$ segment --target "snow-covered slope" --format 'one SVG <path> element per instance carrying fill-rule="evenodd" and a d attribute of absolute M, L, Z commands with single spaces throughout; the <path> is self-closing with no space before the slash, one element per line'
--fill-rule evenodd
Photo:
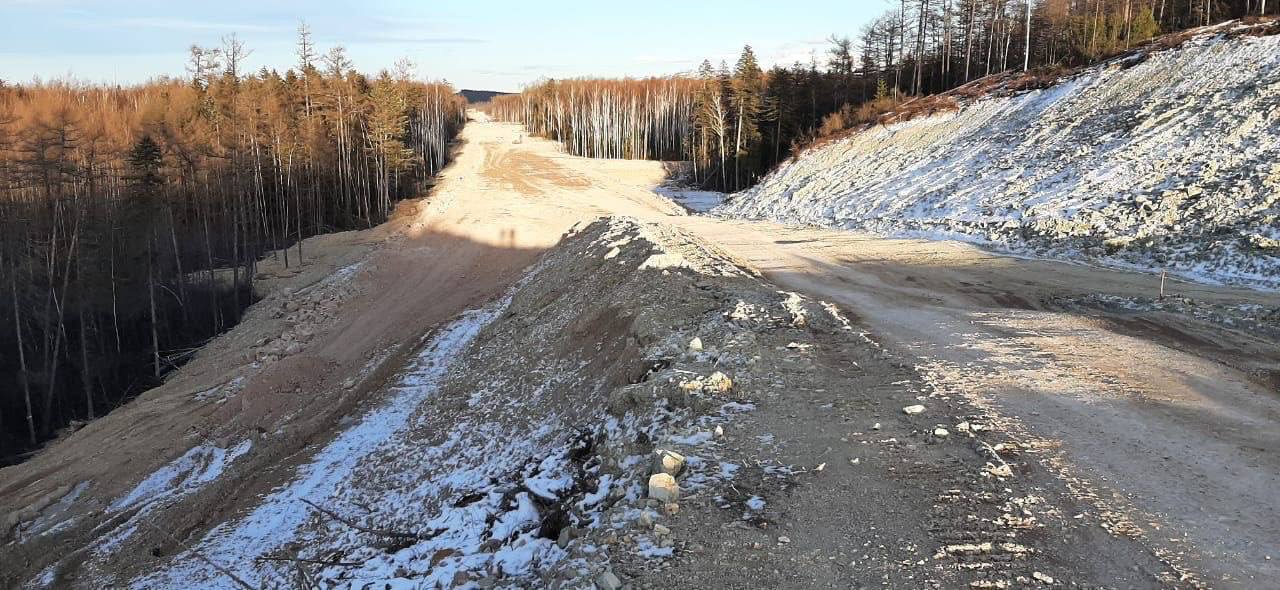
<path fill-rule="evenodd" d="M 1170 272 L 1209 281 L 1280 288 L 1280 82 L 1280 36 L 1226 35 L 1227 27 L 1196 36 L 1179 48 L 1120 59 L 1086 70 L 1047 89 L 972 101 L 956 112 L 863 131 L 805 154 L 781 167 L 758 186 L 732 197 L 717 214 L 908 235 L 940 236 L 986 242 L 998 248 Z"/>

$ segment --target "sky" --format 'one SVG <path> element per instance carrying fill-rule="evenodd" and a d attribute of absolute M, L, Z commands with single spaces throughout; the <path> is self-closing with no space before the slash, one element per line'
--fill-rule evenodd
<path fill-rule="evenodd" d="M 697 0 L 583 1 L 561 0 L 365 0 L 361 1 L 309 0 L 0 0 L 0 79 L 13 82 L 70 77 L 81 81 L 129 84 L 161 75 L 184 76 L 188 46 L 218 46 L 223 36 L 235 32 L 252 52 L 246 63 L 251 70 L 266 67 L 283 70 L 296 63 L 295 46 L 297 23 L 305 20 L 321 53 L 337 43 L 346 47 L 358 70 L 372 73 L 408 56 L 422 79 L 447 80 L 458 88 L 513 91 L 541 78 L 647 76 L 691 71 L 705 58 L 733 63 L 744 44 L 751 44 L 763 64 L 807 62 L 815 52 L 821 62 L 830 34 L 856 36 L 862 26 L 889 7 L 884 0 Z"/>

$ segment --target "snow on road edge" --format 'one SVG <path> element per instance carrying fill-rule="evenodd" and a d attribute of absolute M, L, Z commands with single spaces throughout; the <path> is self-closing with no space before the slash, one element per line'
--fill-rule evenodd
<path fill-rule="evenodd" d="M 363 459 L 391 441 L 394 436 L 407 428 L 413 411 L 425 397 L 432 395 L 454 356 L 466 347 L 481 329 L 504 310 L 509 297 L 486 308 L 470 311 L 432 336 L 411 367 L 392 388 L 394 394 L 383 406 L 367 414 L 358 424 L 344 432 L 317 454 L 308 465 L 299 468 L 297 477 L 262 500 L 256 509 L 242 519 L 224 524 L 210 531 L 200 543 L 176 557 L 171 567 L 134 581 L 133 588 L 187 588 L 197 581 L 206 588 L 238 588 L 237 584 L 217 572 L 195 552 L 248 579 L 256 578 L 251 566 L 255 559 L 276 549 L 293 539 L 298 530 L 311 515 L 303 501 L 324 505 Z"/>

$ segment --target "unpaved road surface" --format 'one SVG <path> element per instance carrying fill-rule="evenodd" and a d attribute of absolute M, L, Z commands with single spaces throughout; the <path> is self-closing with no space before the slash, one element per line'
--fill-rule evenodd
<path fill-rule="evenodd" d="M 1160 290 L 1160 277 L 1087 266 L 999 256 L 962 243 L 885 239 L 836 231 L 697 217 L 671 217 L 657 211 L 637 216 L 679 226 L 725 249 L 778 285 L 843 305 L 882 339 L 914 354 L 940 390 L 963 395 L 988 408 L 1049 450 L 1045 457 L 1115 510 L 1131 513 L 1119 529 L 1172 542 L 1164 550 L 1185 555 L 1208 580 L 1248 586 L 1280 576 L 1280 387 L 1280 343 L 1182 317 L 1147 314 L 1134 317 L 1063 312 L 1057 300 L 1104 294 L 1122 297 L 1156 297 Z M 599 162 L 548 152 L 539 141 L 505 146 L 529 154 L 519 159 L 548 179 L 591 178 L 590 189 L 599 207 L 626 204 L 615 213 L 636 215 L 631 203 L 642 202 L 659 176 L 657 166 L 642 162 Z M 1255 291 L 1170 282 L 1166 294 L 1219 303 L 1280 306 L 1280 297 Z M 516 127 L 490 124 L 517 135 Z"/>
<path fill-rule="evenodd" d="M 269 295 L 240 326 L 204 351 L 169 383 L 61 441 L 26 464 L 0 470 L 0 517 L 27 529 L 25 540 L 0 546 L 0 582 L 20 584 L 65 555 L 86 551 L 117 576 L 145 575 L 204 531 L 244 511 L 343 428 L 345 418 L 390 395 L 381 380 L 404 367 L 417 342 L 441 322 L 500 296 L 571 227 L 604 216 L 624 215 L 693 235 L 782 289 L 836 304 L 886 352 L 880 354 L 839 338 L 764 330 L 756 337 L 778 354 L 758 367 L 760 409 L 733 428 L 718 449 L 723 458 L 771 475 L 770 464 L 808 467 L 780 484 L 762 474 L 758 488 L 770 507 L 747 528 L 712 500 L 690 500 L 670 524 L 682 538 L 682 553 L 661 567 L 615 559 L 617 573 L 639 586 L 947 587 L 956 583 L 1102 587 L 1268 587 L 1280 574 L 1280 391 L 1280 349 L 1274 340 L 1184 314 L 1105 310 L 1078 303 L 1094 296 L 1152 298 L 1159 290 L 1159 277 L 1075 265 L 996 256 L 965 244 L 883 239 L 849 233 L 693 216 L 651 192 L 665 175 L 659 163 L 590 160 L 564 155 L 552 143 L 528 137 L 519 126 L 489 122 L 479 113 L 462 134 L 466 144 L 429 198 L 405 205 L 395 220 L 377 229 L 308 240 L 308 263 L 300 269 L 265 268 L 262 287 Z M 144 517 L 157 524 L 137 528 L 139 555 L 101 556 L 88 549 L 106 528 L 101 510 L 80 515 L 78 504 L 105 506 L 198 443 L 229 448 L 250 432 L 254 448 L 235 470 L 253 475 L 216 480 L 169 507 L 111 513 L 109 525 Z M 1006 550 L 980 549 L 997 531 L 966 528 L 975 522 L 1008 521 L 994 506 L 1013 506 L 1049 525 L 1033 529 Z M 1280 297 L 1256 292 L 1171 282 L 1170 293 L 1209 304 L 1280 306 Z M 965 419 L 989 426 L 1005 444 L 997 452 L 954 434 Z M 978 486 L 983 469 L 1007 460 L 1019 467 L 1015 478 Z M 76 517 L 46 541 L 31 528 L 39 520 L 55 523 L 58 509 Z M 930 408 L 922 416 L 906 416 L 900 409 L 915 402 Z M 932 433 L 940 425 L 952 430 L 945 441 Z"/>

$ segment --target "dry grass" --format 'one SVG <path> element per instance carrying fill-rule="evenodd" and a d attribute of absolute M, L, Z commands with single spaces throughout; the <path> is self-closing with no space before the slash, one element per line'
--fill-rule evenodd
<path fill-rule="evenodd" d="M 840 110 L 825 117 L 815 136 L 797 144 L 793 157 L 839 140 L 877 125 L 889 125 L 908 121 L 921 117 L 960 110 L 960 103 L 949 94 L 942 94 L 913 98 L 904 102 L 892 97 L 881 98 L 857 106 L 847 105 Z"/>
<path fill-rule="evenodd" d="M 952 96 L 948 94 L 940 94 L 915 98 L 904 103 L 898 108 L 879 116 L 876 124 L 887 125 L 909 121 L 917 118 L 958 111 L 960 107 L 959 102 Z"/>
<path fill-rule="evenodd" d="M 1255 16 L 1243 18 L 1241 22 L 1252 27 L 1239 31 L 1231 31 L 1227 33 L 1229 37 L 1246 36 L 1255 36 L 1259 37 L 1275 35 L 1280 35 L 1280 16 L 1269 16 L 1267 17 Z"/>

